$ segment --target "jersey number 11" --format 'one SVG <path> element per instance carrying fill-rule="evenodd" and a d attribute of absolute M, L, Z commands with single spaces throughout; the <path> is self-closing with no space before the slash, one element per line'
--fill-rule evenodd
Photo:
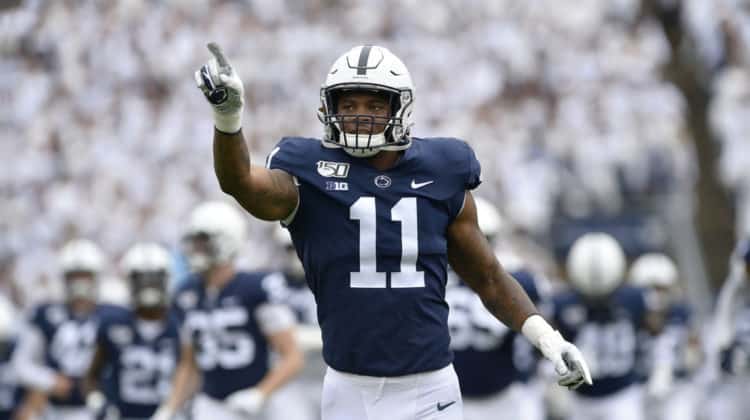
<path fill-rule="evenodd" d="M 386 288 L 387 272 L 378 272 L 376 268 L 376 219 L 377 221 L 375 197 L 361 197 L 350 206 L 350 219 L 359 221 L 359 272 L 350 272 L 350 288 Z M 417 271 L 416 265 L 419 252 L 417 206 L 417 197 L 408 197 L 400 199 L 391 210 L 391 220 L 401 222 L 401 246 L 402 252 L 400 266 L 400 271 L 390 273 L 392 288 L 412 288 L 425 286 L 424 271 Z"/>

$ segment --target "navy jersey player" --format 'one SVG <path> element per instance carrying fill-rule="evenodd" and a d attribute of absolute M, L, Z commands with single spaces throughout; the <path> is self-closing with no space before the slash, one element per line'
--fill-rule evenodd
<path fill-rule="evenodd" d="M 49 414 L 52 418 L 64 420 L 92 419 L 92 413 L 86 407 L 82 387 L 82 379 L 89 365 L 95 347 L 97 323 L 100 317 L 113 308 L 97 304 L 97 275 L 103 269 L 104 258 L 98 247 L 88 240 L 78 239 L 67 243 L 60 252 L 59 262 L 64 276 L 66 298 L 65 302 L 44 304 L 34 308 L 26 326 L 19 335 L 18 345 L 13 357 L 13 363 L 21 383 L 33 391 L 46 394 L 49 405 Z"/>
<path fill-rule="evenodd" d="M 542 394 L 527 383 L 536 370 L 537 358 L 530 343 L 521 335 L 495 320 L 482 303 L 480 298 L 462 281 L 450 271 L 446 296 L 450 309 L 448 323 L 451 334 L 451 348 L 454 353 L 454 366 L 458 376 L 464 400 L 464 416 L 466 420 L 489 418 L 500 413 L 510 418 L 521 418 L 529 420 L 542 420 L 544 416 Z M 479 227 L 490 243 L 495 244 L 502 222 L 501 217 L 495 206 L 480 197 L 475 197 Z M 535 304 L 541 301 L 539 282 L 535 275 L 521 264 L 514 267 L 505 266 L 518 281 Z"/>
<path fill-rule="evenodd" d="M 193 274 L 175 293 L 173 307 L 180 320 L 185 341 L 170 397 L 154 415 L 154 419 L 170 419 L 193 393 L 198 379 L 202 376 L 200 392 L 193 404 L 193 416 L 198 419 L 219 418 L 228 420 L 254 418 L 263 414 L 264 403 L 269 396 L 293 377 L 302 368 L 303 358 L 294 339 L 294 317 L 290 310 L 273 299 L 272 291 L 263 281 L 269 276 L 264 273 L 248 273 L 235 270 L 233 260 L 244 240 L 245 222 L 240 213 L 225 202 L 206 202 L 192 211 L 184 239 L 184 248 Z M 272 350 L 279 356 L 273 366 L 269 357 Z"/>
<path fill-rule="evenodd" d="M 678 288 L 678 270 L 673 261 L 666 255 L 659 253 L 649 253 L 640 256 L 633 262 L 628 279 L 632 285 L 645 289 L 648 302 L 648 309 L 638 340 L 641 351 L 638 360 L 639 379 L 645 384 L 647 417 L 656 419 L 667 418 L 694 419 L 697 415 L 697 403 L 699 395 L 695 379 L 693 374 L 703 355 L 700 342 L 692 324 L 692 311 L 690 306 L 680 295 Z"/>
<path fill-rule="evenodd" d="M 554 296 L 552 300 L 555 322 L 563 333 L 571 337 L 590 363 L 594 386 L 582 386 L 577 390 L 573 399 L 573 411 L 576 417 L 584 420 L 591 419 L 639 420 L 643 418 L 643 406 L 642 395 L 636 380 L 637 333 L 644 321 L 647 307 L 645 295 L 641 289 L 622 284 L 625 272 L 625 256 L 618 242 L 606 233 L 587 233 L 575 241 L 567 258 L 568 277 L 573 286 L 574 290 Z"/>
<path fill-rule="evenodd" d="M 127 419 L 149 419 L 155 412 L 159 405 L 169 394 L 172 376 L 179 358 L 180 340 L 178 323 L 168 312 L 168 297 L 167 288 L 171 259 L 168 252 L 157 243 L 137 243 L 128 250 L 122 260 L 122 267 L 129 286 L 131 307 L 115 311 L 102 318 L 97 332 L 97 346 L 86 378 L 89 392 L 87 401 L 90 408 L 102 407 L 105 397 L 116 418 Z M 108 376 L 101 379 L 106 371 Z"/>
<path fill-rule="evenodd" d="M 306 281 L 315 295 L 323 341 L 323 356 L 329 367 L 324 380 L 322 416 L 326 420 L 369 417 L 399 419 L 433 418 L 460 419 L 462 402 L 449 346 L 448 306 L 444 298 L 448 259 L 458 274 L 478 293 L 493 315 L 515 330 L 520 330 L 554 362 L 564 385 L 578 386 L 588 377 L 586 366 L 577 349 L 547 324 L 518 283 L 504 271 L 477 225 L 475 205 L 470 191 L 480 184 L 480 165 L 467 143 L 451 138 L 411 138 L 414 89 L 408 70 L 400 60 L 386 48 L 368 45 L 355 47 L 334 61 L 321 89 L 319 117 L 325 128 L 323 139 L 284 137 L 268 156 L 266 168 L 252 165 L 240 126 L 244 100 L 243 84 L 215 43 L 208 46 L 214 57 L 194 75 L 214 111 L 214 166 L 221 188 L 258 219 L 284 221 L 306 272 Z"/>
<path fill-rule="evenodd" d="M 750 401 L 747 397 L 747 391 L 750 387 L 750 238 L 739 242 L 730 260 L 730 274 L 720 291 L 711 331 L 711 344 L 710 353 L 718 371 L 718 380 L 710 402 L 709 419 L 714 420 L 722 419 L 733 420 L 746 420 L 750 411 Z"/>

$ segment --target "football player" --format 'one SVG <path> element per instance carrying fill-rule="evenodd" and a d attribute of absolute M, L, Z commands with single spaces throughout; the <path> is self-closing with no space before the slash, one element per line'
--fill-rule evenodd
<path fill-rule="evenodd" d="M 138 243 L 131 247 L 124 256 L 121 265 L 130 290 L 131 309 L 124 308 L 103 318 L 99 324 L 96 350 L 86 378 L 87 389 L 91 391 L 87 397 L 88 406 L 95 410 L 103 406 L 106 393 L 118 419 L 149 419 L 155 412 L 160 403 L 169 395 L 172 376 L 179 358 L 180 342 L 178 321 L 168 313 L 168 296 L 167 289 L 171 259 L 169 253 L 160 245 L 153 243 Z M 107 381 L 111 381 L 111 389 L 99 392 L 101 376 L 104 371 L 108 371 Z"/>
<path fill-rule="evenodd" d="M 532 388 L 527 382 L 534 373 L 538 359 L 528 340 L 497 321 L 486 309 L 477 295 L 451 271 L 446 292 L 446 300 L 450 307 L 448 322 L 451 334 L 451 347 L 454 353 L 454 364 L 464 399 L 464 419 L 475 420 L 491 418 L 501 412 L 505 417 L 529 420 L 541 420 L 545 418 L 541 391 Z M 501 216 L 493 204 L 479 197 L 475 197 L 479 227 L 491 244 L 495 244 L 502 222 Z M 517 266 L 505 266 L 518 281 L 535 304 L 541 303 L 539 280 L 519 260 Z M 518 257 L 504 259 L 510 262 Z"/>
<path fill-rule="evenodd" d="M 206 202 L 195 208 L 190 216 L 183 246 L 193 275 L 176 292 L 173 306 L 183 325 L 182 330 L 187 342 L 183 349 L 169 398 L 152 418 L 162 420 L 171 419 L 194 392 L 197 379 L 202 376 L 200 393 L 193 403 L 193 416 L 197 419 L 219 419 L 226 420 L 256 418 L 263 413 L 264 404 L 270 395 L 294 376 L 302 367 L 303 357 L 294 340 L 294 316 L 289 308 L 273 300 L 272 288 L 263 283 L 266 275 L 235 271 L 233 260 L 245 239 L 246 224 L 241 214 L 230 205 L 222 202 Z M 272 349 L 278 356 L 277 362 L 271 367 L 269 357 Z"/>
<path fill-rule="evenodd" d="M 646 299 L 642 290 L 628 285 L 623 285 L 626 261 L 624 253 L 619 244 L 613 237 L 605 233 L 587 233 L 575 241 L 567 257 L 567 273 L 574 290 L 556 295 L 552 300 L 555 322 L 563 334 L 571 337 L 590 363 L 593 386 L 581 386 L 573 397 L 572 412 L 576 419 L 587 420 L 607 419 L 618 420 L 639 420 L 643 418 L 643 407 L 642 394 L 636 380 L 637 333 L 644 320 L 646 309 Z"/>
<path fill-rule="evenodd" d="M 750 388 L 750 246 L 750 240 L 746 239 L 739 243 L 730 260 L 730 274 L 720 291 L 714 318 L 711 337 L 715 340 L 711 345 L 711 354 L 718 357 L 719 371 L 719 378 L 710 402 L 710 419 L 715 420 L 747 420 L 750 412 L 750 400 L 746 391 Z"/>
<path fill-rule="evenodd" d="M 16 334 L 15 319 L 15 307 L 4 295 L 0 294 L 0 420 L 12 420 L 18 411 L 23 397 L 23 389 L 19 385 L 17 376 L 11 364 L 11 356 L 16 343 L 15 338 Z"/>
<path fill-rule="evenodd" d="M 648 309 L 642 330 L 639 334 L 639 345 L 642 349 L 637 362 L 639 366 L 639 379 L 646 385 L 647 406 L 647 416 L 651 419 L 683 419 L 688 420 L 696 418 L 698 395 L 694 382 L 693 375 L 702 355 L 700 342 L 692 324 L 692 311 L 689 304 L 680 297 L 678 291 L 678 270 L 674 263 L 668 256 L 658 253 L 649 253 L 638 257 L 631 266 L 629 280 L 632 285 L 645 289 L 648 302 Z"/>
<path fill-rule="evenodd" d="M 21 383 L 31 390 L 45 394 L 49 403 L 48 412 L 51 418 L 63 420 L 88 420 L 93 418 L 93 414 L 86 406 L 82 388 L 82 380 L 91 361 L 95 345 L 98 319 L 111 310 L 111 306 L 97 304 L 97 277 L 104 265 L 104 257 L 97 245 L 85 239 L 76 239 L 66 244 L 60 252 L 59 261 L 65 284 L 66 302 L 42 304 L 34 308 L 26 326 L 20 331 L 18 344 L 13 356 L 13 364 Z"/>
<path fill-rule="evenodd" d="M 252 165 L 241 129 L 244 98 L 243 84 L 216 44 L 208 44 L 214 57 L 195 74 L 195 80 L 214 109 L 214 167 L 221 187 L 255 217 L 265 220 L 278 220 L 288 227 L 318 306 L 318 319 L 322 332 L 324 358 L 328 366 L 323 386 L 322 413 L 323 420 L 363 418 L 413 419 L 420 418 L 461 419 L 462 401 L 449 347 L 448 306 L 444 299 L 448 259 L 459 276 L 476 291 L 494 316 L 526 337 L 554 362 L 562 384 L 574 387 L 589 381 L 586 365 L 578 350 L 546 322 L 516 280 L 504 271 L 477 225 L 475 204 L 470 191 L 480 184 L 480 166 L 471 148 L 463 141 L 447 138 L 412 138 L 415 91 L 408 71 L 400 59 L 383 46 L 359 45 L 339 57 L 328 72 L 320 92 L 319 118 L 324 128 L 323 139 L 285 137 L 269 154 L 266 167 Z"/>

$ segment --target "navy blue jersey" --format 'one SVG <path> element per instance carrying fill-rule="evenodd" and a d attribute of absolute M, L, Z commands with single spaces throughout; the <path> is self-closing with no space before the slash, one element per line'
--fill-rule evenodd
<path fill-rule="evenodd" d="M 189 278 L 176 293 L 174 303 L 175 312 L 181 321 L 184 336 L 194 348 L 196 361 L 203 375 L 202 391 L 212 398 L 221 399 L 236 391 L 254 386 L 265 376 L 269 367 L 269 356 L 268 345 L 256 317 L 256 311 L 261 305 L 270 302 L 269 295 L 262 283 L 266 274 L 240 272 L 218 292 L 212 293 L 204 287 L 202 279 L 196 276 Z"/>
<path fill-rule="evenodd" d="M 132 310 L 123 308 L 119 311 L 103 318 L 98 330 L 97 342 L 106 353 L 108 365 L 107 379 L 112 387 L 106 393 L 122 418 L 150 418 L 160 403 L 168 398 L 172 378 L 179 356 L 180 342 L 178 321 L 173 317 L 168 317 L 163 321 L 149 321 L 149 326 L 145 325 Z"/>
<path fill-rule="evenodd" d="M 73 380 L 74 387 L 70 395 L 66 398 L 59 398 L 50 396 L 49 401 L 54 406 L 82 406 L 86 404 L 81 390 L 82 380 L 90 364 L 95 349 L 97 326 L 102 317 L 113 311 L 120 310 L 110 305 L 98 304 L 91 313 L 84 316 L 78 316 L 71 312 L 68 306 L 62 303 L 53 303 L 39 305 L 33 312 L 30 323 L 41 332 L 45 342 L 45 364 L 61 374 Z"/>
<path fill-rule="evenodd" d="M 453 139 L 415 139 L 394 167 L 381 171 L 369 165 L 365 159 L 351 157 L 343 149 L 323 147 L 318 139 L 284 138 L 269 156 L 268 167 L 281 169 L 294 176 L 298 182 L 300 200 L 296 214 L 288 227 L 298 255 L 304 266 L 307 281 L 316 298 L 318 319 L 322 331 L 324 360 L 334 369 L 355 374 L 375 376 L 397 376 L 439 369 L 452 362 L 447 324 L 448 306 L 444 299 L 447 270 L 447 228 L 461 211 L 466 191 L 480 185 L 480 166 L 472 150 L 465 142 Z"/>
<path fill-rule="evenodd" d="M 638 331 L 643 322 L 646 310 L 644 292 L 640 289 L 627 286 L 622 286 L 611 295 L 606 301 L 598 303 L 589 303 L 575 292 L 565 292 L 553 298 L 554 320 L 563 336 L 574 343 L 582 352 L 590 367 L 594 386 L 583 385 L 575 391 L 581 394 L 594 397 L 610 395 L 631 385 L 636 381 L 636 360 L 638 348 Z"/>
<path fill-rule="evenodd" d="M 12 341 L 8 342 L 0 343 L 0 420 L 11 420 L 22 400 L 23 396 L 23 389 L 18 382 L 11 364 L 11 356 L 15 346 L 15 342 Z"/>
<path fill-rule="evenodd" d="M 314 297 L 303 279 L 295 279 L 288 276 L 281 272 L 277 272 L 269 275 L 264 280 L 264 287 L 273 298 L 274 301 L 281 303 L 289 307 L 295 316 L 297 323 L 304 325 L 317 325 L 317 310 Z"/>
<path fill-rule="evenodd" d="M 451 307 L 448 322 L 451 333 L 451 347 L 454 352 L 454 366 L 458 376 L 463 397 L 483 398 L 498 393 L 514 382 L 526 380 L 535 370 L 538 359 L 532 344 L 524 337 L 499 322 L 484 306 L 480 298 L 462 281 L 453 286 L 449 286 L 446 292 L 446 299 Z M 512 273 L 535 304 L 541 300 L 534 275 L 525 270 Z"/>
<path fill-rule="evenodd" d="M 747 374 L 747 370 L 750 365 L 750 306 L 746 306 L 738 311 L 735 319 L 734 332 L 734 336 L 729 346 L 721 351 L 721 367 L 723 372 L 730 374 Z"/>
<path fill-rule="evenodd" d="M 687 363 L 692 325 L 692 310 L 687 302 L 674 302 L 668 309 L 664 315 L 664 325 L 661 331 L 655 334 L 642 327 L 638 333 L 638 351 L 636 372 L 638 381 L 643 382 L 647 381 L 654 367 L 656 346 L 666 344 L 674 362 L 674 378 L 686 378 L 691 373 Z"/>

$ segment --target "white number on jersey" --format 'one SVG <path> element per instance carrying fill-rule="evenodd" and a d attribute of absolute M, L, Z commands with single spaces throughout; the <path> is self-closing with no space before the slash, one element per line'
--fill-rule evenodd
<path fill-rule="evenodd" d="M 197 361 L 200 367 L 205 370 L 211 370 L 218 366 L 225 369 L 237 369 L 248 365 L 253 361 L 255 354 L 255 344 L 249 333 L 241 329 L 247 324 L 249 317 L 246 309 L 242 307 L 218 308 L 212 312 L 194 311 L 189 312 L 186 322 L 188 329 L 197 333 Z"/>
<path fill-rule="evenodd" d="M 480 351 L 489 351 L 499 346 L 510 331 L 508 327 L 498 321 L 487 311 L 478 295 L 469 289 L 462 287 L 451 287 L 446 294 L 446 299 L 450 307 L 448 322 L 451 334 L 451 348 L 458 351 L 470 348 Z"/>
<path fill-rule="evenodd" d="M 620 320 L 612 323 L 602 324 L 585 324 L 576 338 L 576 344 L 590 363 L 592 378 L 617 377 L 626 375 L 630 370 L 634 369 L 636 346 L 636 330 L 629 320 Z"/>
<path fill-rule="evenodd" d="M 376 253 L 376 228 L 377 224 L 376 203 L 374 197 L 361 197 L 350 206 L 350 219 L 359 221 L 359 243 L 360 267 L 359 272 L 350 272 L 350 288 L 386 288 L 387 272 L 377 272 L 376 267 L 377 258 Z M 401 243 L 402 253 L 400 267 L 400 272 L 391 272 L 391 288 L 397 288 L 425 287 L 424 271 L 418 271 L 416 265 L 419 252 L 418 231 L 417 200 L 415 196 L 400 199 L 391 210 L 391 220 L 401 222 Z"/>
<path fill-rule="evenodd" d="M 54 334 L 50 344 L 51 354 L 53 358 L 59 365 L 62 372 L 67 375 L 75 377 L 83 376 L 88 368 L 93 356 L 94 346 L 96 335 L 96 327 L 94 321 L 88 321 L 81 324 L 71 320 L 63 323 L 58 327 Z"/>
<path fill-rule="evenodd" d="M 169 395 L 171 376 L 175 366 L 174 354 L 171 349 L 167 348 L 157 353 L 154 349 L 142 346 L 132 346 L 126 348 L 121 355 L 122 370 L 120 377 L 120 397 L 124 402 L 138 404 L 158 404 Z"/>

